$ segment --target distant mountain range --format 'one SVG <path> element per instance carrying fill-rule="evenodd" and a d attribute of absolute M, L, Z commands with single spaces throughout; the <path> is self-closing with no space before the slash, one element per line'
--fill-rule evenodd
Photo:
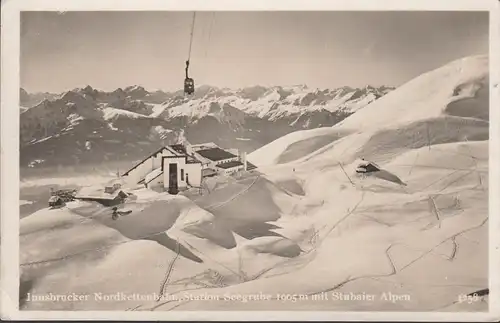
<path fill-rule="evenodd" d="M 205 86 L 198 88 L 192 97 L 186 98 L 181 91 L 172 93 L 160 91 L 150 92 L 140 86 L 131 86 L 109 92 L 101 91 L 88 86 L 60 94 L 46 93 L 30 93 L 20 88 L 20 121 L 21 167 L 38 167 L 87 163 L 98 163 L 115 160 L 135 160 L 154 150 L 160 145 L 172 143 L 184 135 L 191 143 L 214 142 L 223 147 L 240 149 L 250 152 L 290 132 L 333 125 L 391 91 L 390 87 L 343 88 L 318 90 L 299 85 L 288 87 L 266 87 L 258 86 L 234 90 Z"/>

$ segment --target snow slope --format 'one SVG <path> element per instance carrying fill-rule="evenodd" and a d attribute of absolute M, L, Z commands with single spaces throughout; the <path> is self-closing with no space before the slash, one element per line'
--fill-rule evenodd
<path fill-rule="evenodd" d="M 301 142 L 308 146 L 314 146 L 311 141 L 318 141 L 321 137 L 331 138 L 330 142 L 332 142 L 338 137 L 342 137 L 341 133 L 336 129 L 328 127 L 320 128 L 294 132 L 282 137 L 255 151 L 248 155 L 249 160 L 253 163 L 259 166 L 272 165 L 278 162 L 279 158 L 286 154 L 287 150 L 290 146 L 300 144 Z M 300 154 L 303 156 L 307 155 L 307 151 Z M 314 149 L 311 152 L 318 150 Z"/>
<path fill-rule="evenodd" d="M 272 182 L 251 178 L 217 189 L 195 205 L 185 198 L 151 193 L 149 198 L 135 192 L 139 198 L 123 206 L 121 210 L 132 210 L 131 215 L 112 222 L 109 210 L 90 204 L 69 205 L 69 210 L 42 210 L 21 221 L 21 257 L 23 278 L 34 285 L 32 293 L 61 293 L 68 290 L 83 294 L 96 292 L 150 295 L 158 292 L 170 267 L 174 263 L 167 289 L 168 293 L 185 299 L 174 302 L 147 300 L 134 300 L 107 302 L 90 301 L 71 303 L 29 302 L 24 305 L 32 309 L 106 309 L 127 308 L 166 310 L 176 306 L 181 310 L 204 309 L 308 309 L 359 310 L 371 308 L 391 310 L 430 310 L 453 303 L 460 293 L 469 293 L 487 286 L 487 249 L 485 244 L 487 212 L 487 142 L 474 144 L 450 144 L 421 149 L 396 159 L 390 169 L 400 174 L 410 168 L 408 162 L 418 154 L 422 161 L 413 166 L 412 175 L 405 177 L 410 189 L 406 191 L 391 183 L 364 181 L 351 177 L 356 185 L 352 187 L 339 167 L 320 173 L 303 167 L 294 171 L 282 169 L 271 174 Z M 241 295 L 270 294 L 310 295 L 332 289 L 338 285 L 344 285 L 336 291 L 348 293 L 352 291 L 380 294 L 387 291 L 411 295 L 411 300 L 403 302 L 319 302 L 309 299 L 296 302 L 278 300 L 270 301 L 222 301 L 225 295 Z M 283 182 L 283 178 L 296 180 L 304 191 L 301 196 L 285 190 L 291 185 L 272 185 Z M 445 167 L 470 149 L 473 158 L 463 158 L 455 167 L 464 169 L 461 173 Z M 216 295 L 222 300 L 209 302 L 193 299 L 206 293 Z M 25 264 L 29 262 L 65 258 L 44 264 Z M 55 250 L 49 246 L 71 240 Z M 143 239 L 152 234 L 162 234 L 157 238 Z M 430 205 L 436 205 L 437 213 Z"/>
<path fill-rule="evenodd" d="M 135 197 L 119 207 L 121 211 L 132 211 L 115 221 L 111 219 L 111 209 L 92 203 L 71 203 L 59 210 L 41 210 L 21 220 L 20 248 L 22 291 L 34 293 L 75 293 L 91 295 L 95 293 L 137 295 L 145 297 L 99 301 L 94 297 L 78 302 L 22 302 L 22 308 L 28 309 L 219 310 L 288 310 L 485 311 L 488 304 L 488 296 L 473 304 L 459 303 L 459 297 L 488 287 L 488 141 L 486 120 L 448 114 L 447 104 L 453 101 L 436 88 L 432 95 L 425 91 L 422 96 L 412 93 L 416 105 L 427 99 L 431 106 L 428 116 L 415 112 L 413 121 L 397 111 L 399 104 L 385 106 L 383 117 L 374 118 L 374 126 L 365 128 L 363 119 L 336 127 L 287 135 L 250 156 L 254 157 L 270 155 L 259 171 L 238 177 L 210 178 L 202 195 L 196 189 L 177 196 L 145 190 L 132 191 Z M 482 56 L 451 63 L 457 68 L 438 70 L 424 76 L 430 82 L 441 76 L 454 82 L 448 89 L 463 88 L 462 83 L 486 78 Z M 396 176 L 407 185 L 398 185 L 387 176 L 362 178 L 354 172 L 356 158 L 364 155 L 376 160 L 386 173 Z M 338 300 L 333 297 L 350 293 L 372 295 L 372 300 Z M 480 100 L 467 103 L 469 115 L 485 114 Z M 404 86 L 391 94 L 403 97 Z M 432 123 L 428 137 L 426 129 L 425 123 Z M 399 117 L 400 124 L 391 121 L 393 116 Z M 316 139 L 313 151 L 307 148 Z M 428 89 L 422 80 L 419 88 Z M 164 295 L 158 302 L 153 296 Z"/>
<path fill-rule="evenodd" d="M 477 56 L 464 58 L 450 63 L 442 67 L 424 74 L 399 87 L 398 91 L 394 91 L 369 105 L 358 114 L 353 115 L 341 122 L 338 127 L 368 130 L 393 127 L 420 120 L 436 117 L 443 115 L 447 106 L 451 103 L 462 99 L 474 97 L 475 93 L 488 81 L 487 75 L 489 67 L 489 61 L 487 56 Z"/>
<path fill-rule="evenodd" d="M 410 143 L 417 142 L 421 145 L 467 140 L 486 139 L 488 132 L 488 122 L 483 119 L 489 109 L 487 88 L 488 84 L 488 56 L 477 56 L 457 60 L 435 70 L 424 74 L 405 84 L 330 128 L 296 132 L 280 138 L 248 155 L 250 161 L 260 166 L 276 164 L 290 146 L 304 140 L 312 140 L 328 133 L 334 138 L 337 132 L 341 138 L 341 133 L 354 133 L 337 142 L 333 138 L 330 144 L 338 146 L 333 150 L 335 156 L 340 150 L 345 154 L 349 150 L 352 154 L 337 157 L 347 160 L 359 151 L 358 155 L 364 155 L 362 147 L 366 144 L 376 148 L 392 139 L 394 145 L 403 149 Z M 468 114 L 462 110 L 458 116 L 453 115 L 454 110 L 449 108 L 467 99 L 472 108 Z M 367 143 L 368 140 L 380 140 L 379 144 Z M 306 152 L 300 157 L 306 157 Z"/>

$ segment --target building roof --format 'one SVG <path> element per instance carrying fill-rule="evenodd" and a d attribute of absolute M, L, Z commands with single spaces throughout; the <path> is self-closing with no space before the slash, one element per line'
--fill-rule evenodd
<path fill-rule="evenodd" d="M 186 157 L 186 161 L 188 164 L 197 163 L 202 163 L 199 161 L 194 157 L 187 154 L 185 146 L 181 144 L 173 144 L 175 145 L 171 145 L 162 147 L 146 157 L 136 164 L 131 168 L 124 173 L 123 172 L 122 176 L 126 176 L 133 170 L 146 161 L 150 158 L 160 153 L 165 149 L 169 151 L 175 155 L 181 157 L 185 156 Z"/>
<path fill-rule="evenodd" d="M 207 149 L 199 150 L 195 153 L 197 153 L 203 157 L 208 159 L 212 161 L 218 161 L 231 158 L 237 157 L 237 156 L 220 148 L 216 147 L 215 148 L 211 148 Z"/>
<path fill-rule="evenodd" d="M 189 164 L 193 164 L 197 163 L 202 164 L 202 162 L 195 157 L 190 155 L 187 155 L 186 158 L 186 163 Z"/>
<path fill-rule="evenodd" d="M 213 169 L 209 168 L 204 168 L 206 169 L 202 169 L 202 176 L 205 177 L 215 176 L 217 173 L 217 171 Z"/>
<path fill-rule="evenodd" d="M 163 172 L 161 168 L 161 167 L 154 170 L 148 174 L 146 176 L 144 180 L 145 183 L 147 184 L 151 182 L 153 180 L 160 176 Z"/>
<path fill-rule="evenodd" d="M 173 145 L 167 146 L 167 147 L 169 150 L 174 152 L 178 156 L 186 156 L 186 163 L 189 164 L 198 163 L 202 163 L 198 159 L 188 153 L 185 145 L 181 144 L 175 144 Z"/>
<path fill-rule="evenodd" d="M 133 170 L 150 158 L 160 153 L 165 149 L 167 149 L 167 147 L 163 146 L 165 147 L 162 147 L 146 157 L 124 173 L 123 172 L 122 176 L 126 176 Z"/>
<path fill-rule="evenodd" d="M 87 199 L 112 200 L 121 195 L 127 194 L 122 191 L 124 190 L 119 189 L 110 194 L 111 193 L 106 193 L 103 188 L 99 188 L 92 186 L 90 187 L 84 187 L 76 194 L 75 198 L 78 199 Z"/>
<path fill-rule="evenodd" d="M 167 146 L 179 154 L 184 155 L 186 155 L 187 154 L 186 149 L 183 144 L 175 144 L 173 145 Z"/>
<path fill-rule="evenodd" d="M 193 156 L 187 155 L 183 155 L 185 156 L 164 156 L 162 157 L 163 159 L 168 158 L 185 158 L 186 162 L 186 164 L 202 164 L 202 162 L 195 157 Z"/>
<path fill-rule="evenodd" d="M 217 167 L 225 169 L 228 169 L 236 167 L 243 166 L 243 163 L 239 161 L 229 161 L 231 162 L 224 163 L 217 165 Z"/>
<path fill-rule="evenodd" d="M 247 161 L 247 170 L 252 170 L 257 168 L 257 166 Z"/>
<path fill-rule="evenodd" d="M 214 148 L 218 147 L 218 145 L 212 142 L 209 143 L 195 144 L 193 144 L 191 145 L 192 149 L 196 151 L 201 150 L 212 148 Z"/>

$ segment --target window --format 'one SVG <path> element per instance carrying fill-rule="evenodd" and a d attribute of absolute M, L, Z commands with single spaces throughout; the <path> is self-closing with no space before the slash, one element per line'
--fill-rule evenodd
<path fill-rule="evenodd" d="M 181 181 L 184 181 L 184 171 L 185 170 L 181 169 Z"/>

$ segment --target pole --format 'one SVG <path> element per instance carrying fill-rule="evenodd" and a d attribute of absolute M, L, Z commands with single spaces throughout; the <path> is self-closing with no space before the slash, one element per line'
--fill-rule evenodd
<path fill-rule="evenodd" d="M 355 186 L 355 185 L 350 178 L 340 162 L 339 161 L 339 165 L 346 176 L 352 185 Z"/>

